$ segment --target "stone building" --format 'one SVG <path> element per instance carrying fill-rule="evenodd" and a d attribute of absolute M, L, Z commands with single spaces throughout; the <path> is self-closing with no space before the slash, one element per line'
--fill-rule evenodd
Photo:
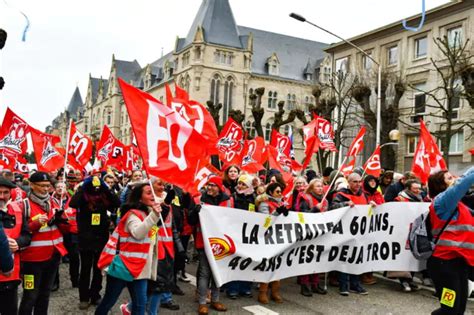
<path fill-rule="evenodd" d="M 451 45 L 461 45 L 469 39 L 467 50 L 467 54 L 473 55 L 474 49 L 472 42 L 474 31 L 474 1 L 465 1 L 459 0 L 448 3 L 426 12 L 426 20 L 420 30 L 416 32 L 405 30 L 399 21 L 348 39 L 361 48 L 382 65 L 383 71 L 402 78 L 408 87 L 400 102 L 400 121 L 398 126 L 401 136 L 398 142 L 396 169 L 401 171 L 410 169 L 418 141 L 419 119 L 423 118 L 432 133 L 444 130 L 446 119 L 434 113 L 433 100 L 428 98 L 423 92 L 432 91 L 440 85 L 441 78 L 432 64 L 430 58 L 443 61 L 443 56 L 433 40 L 446 35 Z M 474 147 L 474 136 L 471 128 L 462 125 L 468 123 L 474 126 L 474 110 L 467 101 L 461 97 L 458 102 L 453 113 L 454 127 L 461 129 L 451 137 L 451 143 L 449 151 L 450 159 L 450 170 L 459 174 L 473 163 L 472 156 L 469 152 L 470 148 Z M 372 89 L 371 102 L 375 111 L 376 97 L 375 89 L 376 83 L 373 73 L 378 69 L 368 58 L 352 47 L 342 41 L 325 49 L 331 61 L 332 68 L 338 71 L 346 71 L 363 76 L 371 73 L 370 77 Z M 408 25 L 418 26 L 420 22 L 421 14 L 407 18 Z M 456 89 L 462 94 L 463 88 L 460 77 Z M 373 150 L 374 146 L 369 144 L 367 155 Z M 444 95 L 437 95 L 440 100 Z"/>
<path fill-rule="evenodd" d="M 143 66 L 136 61 L 124 61 L 112 56 L 110 72 L 106 79 L 89 76 L 88 88 L 83 105 L 79 107 L 71 106 L 54 120 L 49 129 L 63 135 L 67 126 L 68 117 L 75 119 L 78 128 L 94 139 L 98 139 L 103 125 L 107 124 L 117 138 L 126 143 L 130 143 L 132 135 L 129 119 L 119 90 L 117 78 L 121 78 L 139 88 L 151 94 L 160 101 L 165 101 L 165 84 L 177 84 L 187 90 L 191 98 L 204 104 L 209 100 L 223 104 L 220 116 L 221 124 L 226 123 L 230 109 L 240 109 L 245 115 L 244 126 L 251 135 L 255 132 L 253 119 L 249 102 L 249 96 L 255 88 L 264 87 L 266 91 L 261 103 L 265 108 L 265 113 L 262 123 L 265 128 L 265 136 L 268 141 L 271 130 L 270 126 L 279 101 L 285 101 L 286 109 L 303 108 L 315 102 L 311 92 L 315 82 L 319 80 L 319 66 L 326 55 L 323 50 L 327 44 L 237 25 L 228 0 L 204 0 L 185 38 L 177 38 L 174 50 L 164 55 L 155 61 Z M 296 147 L 302 148 L 301 139 L 296 139 Z M 294 127 L 302 124 L 294 121 Z M 301 154 L 296 155 L 301 159 Z"/>

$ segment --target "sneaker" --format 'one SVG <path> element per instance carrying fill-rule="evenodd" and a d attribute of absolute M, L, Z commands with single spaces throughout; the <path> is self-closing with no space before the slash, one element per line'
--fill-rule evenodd
<path fill-rule="evenodd" d="M 89 302 L 83 301 L 79 303 L 79 308 L 80 310 L 84 310 L 88 309 L 89 305 L 90 305 Z"/>
<path fill-rule="evenodd" d="M 183 296 L 185 295 L 185 294 L 179 286 L 176 285 L 175 284 L 171 290 L 172 294 Z"/>
<path fill-rule="evenodd" d="M 165 303 L 161 303 L 160 307 L 165 308 L 171 310 L 179 310 L 180 308 L 181 307 L 177 304 L 173 302 L 175 301 L 171 300 Z"/>
<path fill-rule="evenodd" d="M 327 290 L 322 287 L 318 284 L 319 285 L 313 285 L 311 288 L 312 292 L 315 293 L 323 295 L 327 294 Z"/>
<path fill-rule="evenodd" d="M 345 290 L 340 290 L 339 293 L 340 295 L 345 296 L 349 296 L 349 291 Z"/>
<path fill-rule="evenodd" d="M 122 313 L 122 315 L 131 315 L 131 312 L 128 310 L 127 305 L 129 304 L 125 303 L 120 305 L 120 310 Z"/>
<path fill-rule="evenodd" d="M 181 272 L 178 276 L 178 280 L 182 282 L 189 283 L 191 280 L 188 278 L 187 277 L 185 272 Z"/>
<path fill-rule="evenodd" d="M 239 294 L 244 297 L 251 298 L 253 297 L 253 295 L 251 291 L 246 291 L 242 293 Z"/>
<path fill-rule="evenodd" d="M 228 290 L 226 294 L 229 299 L 236 300 L 238 297 L 238 293 L 236 292 L 228 292 Z"/>
<path fill-rule="evenodd" d="M 350 287 L 349 292 L 354 293 L 361 295 L 368 295 L 368 292 L 361 286 L 357 286 L 359 287 L 351 288 Z"/>
<path fill-rule="evenodd" d="M 423 285 L 432 287 L 433 285 L 434 287 L 432 280 L 429 278 L 424 278 L 422 282 L 423 284 Z"/>
<path fill-rule="evenodd" d="M 405 281 L 404 280 L 401 284 L 402 287 L 402 291 L 407 293 L 412 291 L 412 288 L 411 288 L 409 283 Z"/>
<path fill-rule="evenodd" d="M 410 287 L 412 291 L 416 291 L 420 290 L 420 287 L 414 282 L 409 282 L 409 287 Z"/>

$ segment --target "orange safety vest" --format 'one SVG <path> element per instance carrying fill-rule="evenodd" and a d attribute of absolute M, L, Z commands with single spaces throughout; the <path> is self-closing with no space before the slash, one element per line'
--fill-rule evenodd
<path fill-rule="evenodd" d="M 202 249 L 204 248 L 204 244 L 201 227 L 200 223 L 196 224 L 194 239 L 195 237 L 195 248 L 198 249 Z M 219 206 L 224 207 L 234 207 L 234 205 L 233 198 L 230 197 L 229 199 L 224 201 L 219 204 Z M 195 199 L 195 203 L 198 204 L 200 203 L 200 199 L 199 197 Z"/>
<path fill-rule="evenodd" d="M 337 194 L 340 194 L 350 200 L 356 205 L 367 205 L 368 203 L 367 197 L 366 197 L 364 193 L 362 193 L 359 195 L 355 195 L 349 194 L 342 192 L 337 192 Z"/>
<path fill-rule="evenodd" d="M 170 210 L 168 215 L 163 225 L 159 229 L 157 234 L 158 254 L 158 259 L 161 260 L 165 258 L 165 249 L 171 257 L 174 258 L 174 243 L 173 239 L 172 220 L 172 210 L 170 205 Z M 167 236 L 166 237 L 165 230 L 166 229 Z"/>
<path fill-rule="evenodd" d="M 298 197 L 303 199 L 307 202 L 310 209 L 311 209 L 317 206 L 320 202 L 320 201 L 311 194 L 306 194 L 308 193 L 301 192 Z M 326 198 L 323 203 L 323 205 L 320 211 L 321 212 L 323 212 L 327 210 L 328 208 L 328 203 Z M 296 210 L 299 211 L 299 209 Z"/>
<path fill-rule="evenodd" d="M 456 220 L 453 218 L 442 233 L 434 249 L 433 256 L 441 259 L 448 260 L 462 257 L 470 266 L 474 266 L 474 218 L 471 214 L 469 208 L 460 201 L 458 204 L 458 215 Z M 432 201 L 430 208 L 430 216 L 433 239 L 437 236 L 446 222 L 446 220 L 441 220 L 437 215 Z"/>
<path fill-rule="evenodd" d="M 32 232 L 32 237 L 30 245 L 25 250 L 21 252 L 21 260 L 29 262 L 39 262 L 49 260 L 56 250 L 63 256 L 67 254 L 67 251 L 64 246 L 62 233 L 61 233 L 56 225 L 48 226 L 46 222 L 38 231 Z M 26 198 L 23 205 L 24 207 L 27 202 L 30 211 L 29 214 L 29 223 L 35 221 L 39 215 L 47 214 L 48 218 L 48 222 L 54 215 L 53 207 L 54 208 L 58 206 L 51 201 L 51 211 L 48 213 L 43 210 L 40 206 Z"/>
<path fill-rule="evenodd" d="M 98 263 L 98 268 L 103 269 L 111 264 L 114 257 L 118 254 L 131 275 L 136 278 L 140 275 L 147 261 L 150 247 L 151 245 L 151 239 L 153 232 L 151 228 L 146 238 L 139 240 L 135 238 L 129 233 L 124 230 L 129 217 L 132 214 L 136 215 L 141 221 L 145 221 L 145 213 L 139 210 L 129 210 L 121 219 L 117 227 L 111 235 L 100 256 Z"/>
<path fill-rule="evenodd" d="M 17 203 L 13 202 L 8 207 L 7 214 L 14 215 L 16 220 L 16 226 L 10 229 L 4 229 L 5 233 L 8 237 L 16 240 L 20 237 L 23 221 L 23 217 L 22 210 Z M 13 254 L 14 258 L 14 266 L 12 275 L 7 277 L 0 273 L 0 282 L 6 282 L 11 281 L 20 280 L 20 255 L 18 250 Z"/>

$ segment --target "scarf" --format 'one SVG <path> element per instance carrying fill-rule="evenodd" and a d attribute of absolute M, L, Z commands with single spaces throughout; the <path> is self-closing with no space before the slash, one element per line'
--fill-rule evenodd
<path fill-rule="evenodd" d="M 50 210 L 50 195 L 48 194 L 41 196 L 37 194 L 36 194 L 32 191 L 31 191 L 28 197 L 29 197 L 29 199 L 40 206 L 45 212 L 49 212 Z"/>
<path fill-rule="evenodd" d="M 254 191 L 253 187 L 249 187 L 243 190 L 236 189 L 236 192 L 239 194 L 247 195 L 251 195 L 255 192 Z"/>

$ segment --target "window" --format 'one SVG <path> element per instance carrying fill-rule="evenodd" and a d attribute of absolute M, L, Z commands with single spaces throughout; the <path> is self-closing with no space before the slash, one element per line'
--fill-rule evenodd
<path fill-rule="evenodd" d="M 214 54 L 214 62 L 219 64 L 232 66 L 233 60 L 233 53 L 231 52 L 224 51 L 220 50 L 216 50 L 216 51 Z"/>
<path fill-rule="evenodd" d="M 311 105 L 314 105 L 314 97 L 312 96 L 306 96 L 305 99 L 304 112 L 305 114 L 309 114 L 310 113 L 310 109 Z"/>
<path fill-rule="evenodd" d="M 190 57 L 190 52 L 186 52 L 185 54 L 184 52 L 182 59 L 182 64 L 184 68 L 186 66 L 189 65 Z"/>
<path fill-rule="evenodd" d="M 424 37 L 415 39 L 415 58 L 419 58 L 426 57 L 427 55 L 427 38 L 426 36 Z"/>
<path fill-rule="evenodd" d="M 287 108 L 288 110 L 292 110 L 296 108 L 296 95 L 294 94 L 288 94 L 287 97 Z"/>
<path fill-rule="evenodd" d="M 398 61 L 398 46 L 392 46 L 387 49 L 388 55 L 388 65 L 396 65 Z"/>
<path fill-rule="evenodd" d="M 201 60 L 201 47 L 196 47 L 194 53 L 195 53 L 194 55 L 195 59 L 199 60 L 200 58 Z"/>
<path fill-rule="evenodd" d="M 418 143 L 418 137 L 416 136 L 407 136 L 407 154 L 414 154 L 416 150 Z"/>
<path fill-rule="evenodd" d="M 336 62 L 335 66 L 336 68 L 336 72 L 345 73 L 348 71 L 348 65 L 349 59 L 348 57 L 344 57 L 344 58 L 337 59 Z"/>
<path fill-rule="evenodd" d="M 284 127 L 284 135 L 289 136 L 291 127 L 290 125 L 286 124 Z"/>
<path fill-rule="evenodd" d="M 371 58 L 372 54 L 373 53 L 368 53 L 368 56 L 364 55 L 362 55 L 362 65 L 364 70 L 371 70 L 372 68 L 372 60 L 368 57 L 370 56 Z"/>
<path fill-rule="evenodd" d="M 268 121 L 265 127 L 265 139 L 266 141 L 270 141 L 271 134 L 272 130 L 271 123 L 269 122 Z"/>
<path fill-rule="evenodd" d="M 450 154 L 457 153 L 462 153 L 464 149 L 464 137 L 462 129 L 461 131 L 460 131 L 456 133 L 451 136 L 451 140 L 449 148 L 449 152 Z"/>
<path fill-rule="evenodd" d="M 275 91 L 269 91 L 268 96 L 268 108 L 272 109 L 276 109 L 277 101 L 277 92 Z"/>
<path fill-rule="evenodd" d="M 223 110 L 222 121 L 223 125 L 228 120 L 228 116 L 229 112 L 232 108 L 232 102 L 233 96 L 234 84 L 232 78 L 233 77 L 228 77 L 224 84 L 224 99 Z"/>
<path fill-rule="evenodd" d="M 452 119 L 458 119 L 459 112 L 460 106 L 460 101 L 462 93 L 462 83 L 461 79 L 457 79 L 454 83 L 453 90 L 454 88 L 452 103 L 452 111 L 453 109 L 451 116 Z"/>
<path fill-rule="evenodd" d="M 210 99 L 216 106 L 219 102 L 220 98 L 220 87 L 221 81 L 218 75 L 216 74 L 211 81 L 211 88 L 210 95 Z"/>
<path fill-rule="evenodd" d="M 107 125 L 110 125 L 111 123 L 111 114 L 110 110 L 107 114 Z"/>
<path fill-rule="evenodd" d="M 87 133 L 88 133 L 88 127 L 87 123 L 85 123 L 84 128 L 84 132 Z"/>
<path fill-rule="evenodd" d="M 248 137 L 254 138 L 255 136 L 255 122 L 253 122 L 247 121 L 246 124 L 245 128 L 247 133 L 250 136 Z"/>
<path fill-rule="evenodd" d="M 306 76 L 306 80 L 308 81 L 312 81 L 313 77 L 313 75 L 309 73 L 307 73 Z"/>
<path fill-rule="evenodd" d="M 415 114 L 424 114 L 426 110 L 426 95 L 424 92 L 426 88 L 426 84 L 424 83 L 419 83 L 421 84 L 417 84 L 413 87 L 415 88 L 414 93 L 414 110 Z"/>
<path fill-rule="evenodd" d="M 456 27 L 448 29 L 447 34 L 448 43 L 450 47 L 459 47 L 462 45 L 463 41 L 463 34 L 461 25 Z"/>

